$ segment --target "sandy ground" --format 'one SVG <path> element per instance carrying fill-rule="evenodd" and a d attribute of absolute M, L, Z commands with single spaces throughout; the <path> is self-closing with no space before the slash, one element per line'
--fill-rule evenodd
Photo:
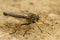
<path fill-rule="evenodd" d="M 0 40 L 60 40 L 60 0 L 0 0 Z M 3 13 L 4 12 L 11 12 L 19 14 L 20 13 L 33 13 L 38 14 L 40 18 L 39 17 L 39 21 L 33 24 L 33 23 L 30 25 L 28 25 L 20 26 L 20 24 L 25 22 L 24 19 L 20 19 L 8 16 L 4 16 Z M 14 33 L 13 32 L 16 30 L 16 32 Z M 26 35 L 25 33 L 26 31 Z M 12 32 L 13 34 L 11 34 Z"/>

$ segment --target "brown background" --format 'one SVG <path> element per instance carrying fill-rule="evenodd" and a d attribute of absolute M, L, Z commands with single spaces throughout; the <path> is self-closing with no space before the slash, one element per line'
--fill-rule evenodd
<path fill-rule="evenodd" d="M 60 0 L 0 0 L 0 40 L 60 40 Z M 39 21 L 35 23 L 30 25 L 26 25 L 21 27 L 20 24 L 26 21 L 23 20 L 25 19 L 19 19 L 11 17 L 4 16 L 3 13 L 4 12 L 11 12 L 19 14 L 20 13 L 34 13 L 39 15 L 40 17 Z M 16 30 L 17 30 L 17 32 L 12 34 L 9 33 L 11 33 Z M 26 34 L 24 35 L 26 36 L 23 36 L 26 30 L 28 30 Z M 39 29 L 38 27 L 39 25 Z M 32 29 L 29 29 L 30 28 Z"/>

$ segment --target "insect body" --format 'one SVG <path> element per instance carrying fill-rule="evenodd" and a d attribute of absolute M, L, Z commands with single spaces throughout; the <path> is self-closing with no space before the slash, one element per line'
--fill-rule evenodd
<path fill-rule="evenodd" d="M 14 17 L 17 18 L 22 18 L 27 19 L 28 23 L 24 23 L 20 25 L 31 25 L 29 24 L 34 23 L 39 20 L 39 15 L 37 15 L 32 13 L 26 14 L 21 14 L 23 13 L 19 14 L 9 13 L 4 12 L 3 15 L 8 16 Z M 24 36 L 27 32 L 28 31 L 27 29 L 23 35 Z M 16 29 L 13 33 L 9 33 L 12 34 L 16 32 Z"/>
<path fill-rule="evenodd" d="M 19 14 L 9 13 L 4 12 L 3 14 L 6 16 L 11 16 L 17 18 L 22 18 L 27 19 L 28 23 L 20 24 L 23 25 L 31 25 L 29 24 L 34 23 L 39 20 L 39 16 L 35 14 L 32 13 L 28 14 L 21 14 L 23 13 Z"/>

